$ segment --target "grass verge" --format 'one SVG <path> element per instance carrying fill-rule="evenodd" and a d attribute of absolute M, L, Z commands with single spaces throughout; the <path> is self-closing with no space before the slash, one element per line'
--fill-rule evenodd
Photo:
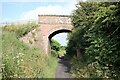
<path fill-rule="evenodd" d="M 17 30 L 16 29 L 14 30 L 5 30 L 4 28 L 2 35 L 2 39 L 0 41 L 2 44 L 2 63 L 4 66 L 2 73 L 2 77 L 5 78 L 55 78 L 55 72 L 57 64 L 57 59 L 51 56 L 48 56 L 40 51 L 40 50 L 35 48 L 31 48 L 25 44 L 17 38 L 18 36 Z M 22 33 L 20 33 L 18 34 L 22 35 Z M 20 32 L 20 30 L 18 31 Z M 26 31 L 28 31 L 27 29 Z M 23 33 L 25 33 L 24 31 Z M 22 29 L 21 30 L 22 32 Z"/>

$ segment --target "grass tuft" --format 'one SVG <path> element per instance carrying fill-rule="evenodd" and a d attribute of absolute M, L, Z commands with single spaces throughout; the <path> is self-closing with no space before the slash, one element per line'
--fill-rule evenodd
<path fill-rule="evenodd" d="M 41 52 L 41 50 L 35 48 L 31 48 L 27 45 L 25 44 L 16 37 L 23 35 L 29 31 L 34 27 L 29 28 L 29 25 L 31 24 L 26 24 L 26 26 L 19 28 L 21 26 L 20 24 L 18 28 L 14 27 L 16 26 L 14 25 L 13 29 L 7 26 L 3 28 L 2 40 L 1 38 L 0 41 L 2 44 L 2 64 L 4 64 L 2 73 L 2 77 L 5 78 L 55 78 L 55 72 L 57 64 L 57 59 L 51 56 L 47 56 L 47 55 Z"/>

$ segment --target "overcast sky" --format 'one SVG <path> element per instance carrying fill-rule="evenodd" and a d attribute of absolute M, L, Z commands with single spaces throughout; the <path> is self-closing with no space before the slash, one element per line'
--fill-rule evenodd
<path fill-rule="evenodd" d="M 0 5 L 0 21 L 5 22 L 13 22 L 17 21 L 32 20 L 37 20 L 38 18 L 38 14 L 51 15 L 70 15 L 75 8 L 75 4 L 78 2 L 75 0 L 1 0 Z M 60 33 L 53 37 L 55 39 L 61 43 L 61 45 L 64 45 L 62 46 L 66 45 L 66 35 L 68 34 Z"/>

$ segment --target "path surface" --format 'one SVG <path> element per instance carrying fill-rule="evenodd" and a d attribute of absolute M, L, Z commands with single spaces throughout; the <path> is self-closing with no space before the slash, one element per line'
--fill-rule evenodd
<path fill-rule="evenodd" d="M 63 59 L 59 59 L 58 62 L 58 64 L 55 76 L 57 77 L 55 78 L 73 78 L 70 74 L 69 72 L 70 70 L 71 65 L 68 63 L 69 62 Z"/>

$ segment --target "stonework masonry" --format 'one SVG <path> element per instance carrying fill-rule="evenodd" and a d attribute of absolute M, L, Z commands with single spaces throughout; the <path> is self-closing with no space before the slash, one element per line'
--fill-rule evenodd
<path fill-rule="evenodd" d="M 48 54 L 50 51 L 50 41 L 49 36 L 54 34 L 55 35 L 59 33 L 65 32 L 68 31 L 72 31 L 73 27 L 71 23 L 71 20 L 69 16 L 63 15 L 39 15 L 38 18 L 39 18 L 38 23 L 39 27 L 33 30 L 24 36 L 19 39 L 26 43 L 30 46 L 32 47 L 33 46 L 37 48 L 42 50 L 44 53 Z"/>

